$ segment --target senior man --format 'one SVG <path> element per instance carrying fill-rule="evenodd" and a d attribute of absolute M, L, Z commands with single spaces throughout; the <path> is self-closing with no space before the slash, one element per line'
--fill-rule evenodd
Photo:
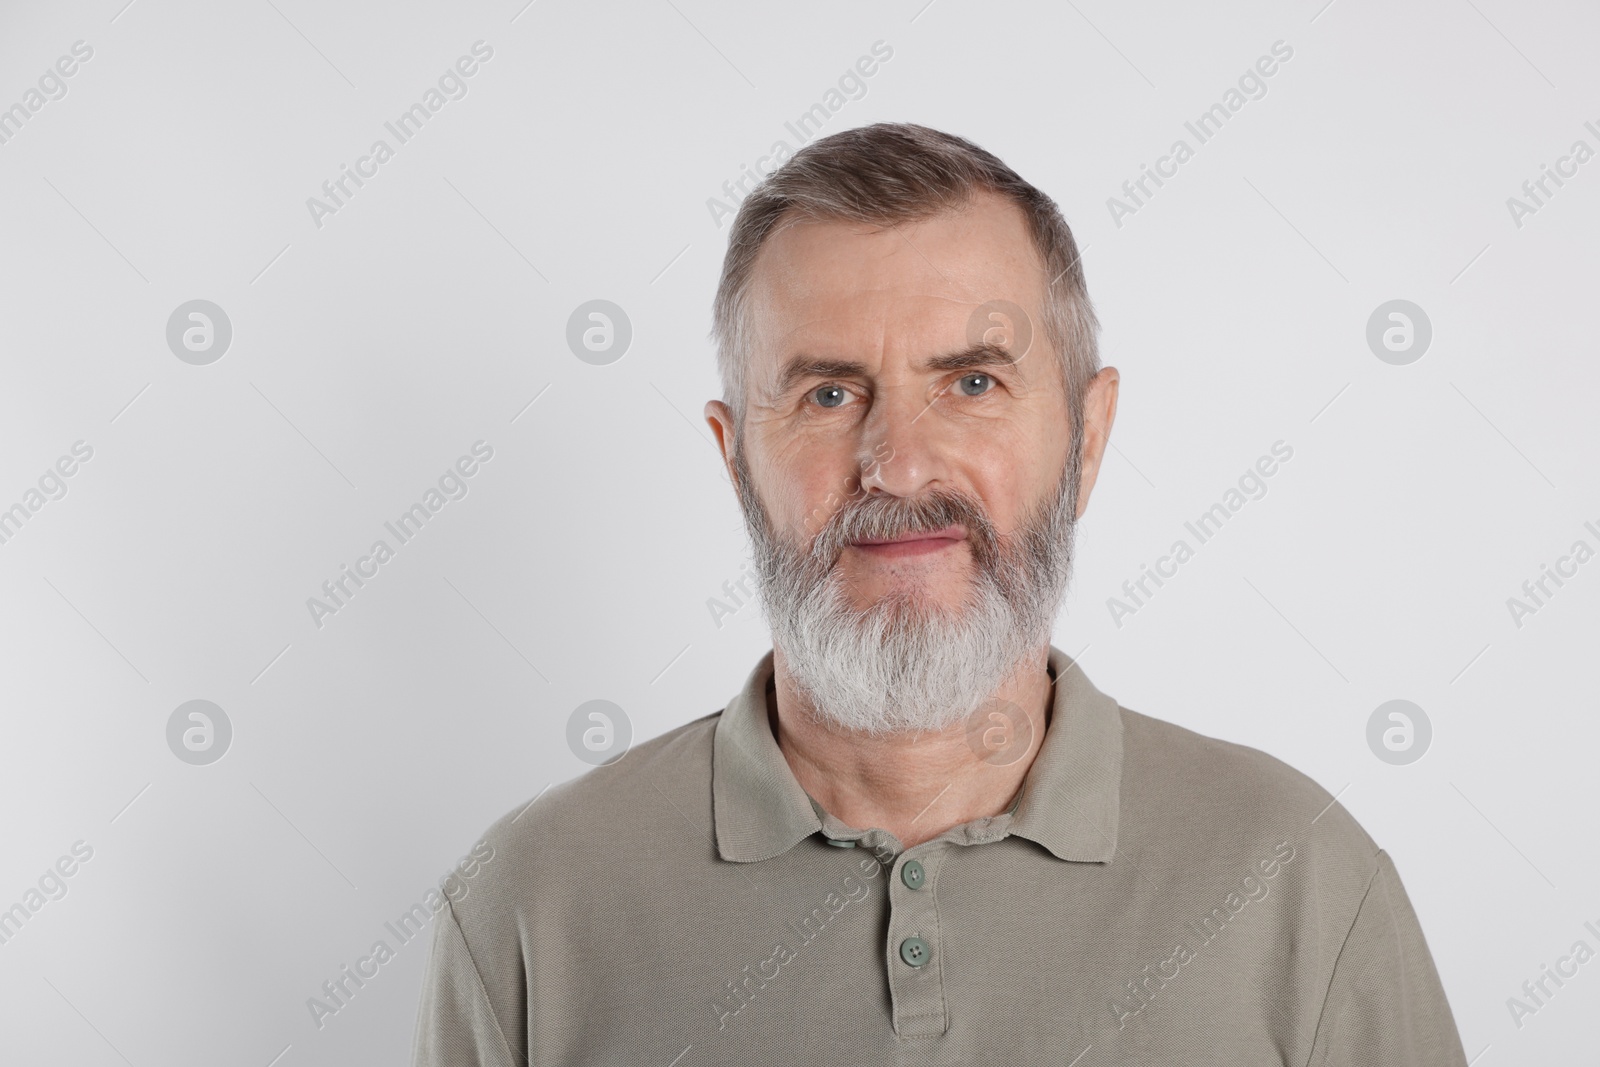
<path fill-rule="evenodd" d="M 1053 202 L 991 154 L 965 140 L 919 126 L 881 124 L 825 137 L 799 151 L 743 201 L 732 231 L 713 314 L 725 398 L 705 408 L 745 515 L 773 644 L 725 707 L 668 732 L 503 817 L 486 834 L 498 858 L 474 893 L 439 914 L 416 1036 L 416 1065 L 980 1064 L 1463 1065 L 1466 1060 L 1430 954 L 1393 862 L 1323 788 L 1275 758 L 1122 708 L 1052 643 L 1052 626 L 1068 582 L 1073 532 L 1095 482 L 1116 410 L 1118 372 L 1098 365 L 1095 322 L 1072 234 Z"/>

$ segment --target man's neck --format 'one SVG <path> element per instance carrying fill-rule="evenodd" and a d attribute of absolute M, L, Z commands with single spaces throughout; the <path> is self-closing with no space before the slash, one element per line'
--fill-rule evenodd
<path fill-rule="evenodd" d="M 995 692 L 984 707 L 1006 707 L 1010 722 L 960 722 L 943 732 L 874 737 L 841 729 L 817 717 L 787 671 L 781 649 L 774 649 L 774 677 L 766 695 L 780 748 L 801 787 L 829 813 L 852 827 L 887 829 L 907 848 L 931 839 L 957 825 L 1009 811 L 1043 741 L 1054 696 L 1054 682 L 1047 669 L 1048 644 Z M 997 751 L 983 747 L 987 739 L 1011 737 L 1010 747 Z"/>

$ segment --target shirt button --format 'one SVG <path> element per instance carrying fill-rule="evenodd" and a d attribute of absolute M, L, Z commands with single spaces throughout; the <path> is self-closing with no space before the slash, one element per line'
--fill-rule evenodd
<path fill-rule="evenodd" d="M 925 869 L 917 860 L 907 860 L 901 868 L 901 879 L 908 888 L 916 890 L 921 888 L 925 880 Z"/>
<path fill-rule="evenodd" d="M 857 842 L 849 839 L 842 839 L 826 838 L 827 844 L 834 847 L 843 848 L 853 848 L 857 847 Z"/>
<path fill-rule="evenodd" d="M 931 949 L 927 942 L 919 937 L 913 936 L 902 941 L 899 950 L 902 960 L 907 964 L 913 967 L 919 967 L 925 964 L 931 956 Z"/>

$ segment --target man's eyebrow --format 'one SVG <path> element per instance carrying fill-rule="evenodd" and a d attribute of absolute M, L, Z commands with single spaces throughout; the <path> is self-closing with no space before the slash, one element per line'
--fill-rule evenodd
<path fill-rule="evenodd" d="M 774 395 L 783 396 L 799 382 L 809 379 L 847 378 L 867 375 L 868 371 L 866 364 L 855 361 L 806 357 L 802 355 L 788 360 L 779 376 Z M 966 349 L 930 357 L 919 365 L 925 371 L 943 372 L 1001 365 L 1009 366 L 1018 363 L 1004 346 L 981 342 Z"/>
<path fill-rule="evenodd" d="M 812 378 L 845 378 L 861 376 L 868 372 L 865 363 L 845 360 L 814 358 L 801 355 L 788 360 L 780 374 L 773 395 L 784 396 L 799 382 Z"/>
<path fill-rule="evenodd" d="M 1005 347 L 987 342 L 981 342 L 961 351 L 932 357 L 924 362 L 922 366 L 925 370 L 940 371 L 959 370 L 989 366 L 1004 365 L 1008 366 L 1017 364 L 1020 360 L 1015 359 Z"/>

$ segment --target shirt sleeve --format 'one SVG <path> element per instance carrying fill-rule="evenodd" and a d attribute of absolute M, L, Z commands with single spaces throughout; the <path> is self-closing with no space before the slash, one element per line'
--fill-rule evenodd
<path fill-rule="evenodd" d="M 451 906 L 447 905 L 437 918 L 413 1042 L 413 1067 L 527 1067 L 527 1060 L 512 1051 L 496 1019 L 479 972 Z"/>
<path fill-rule="evenodd" d="M 1316 1031 L 1307 1067 L 1467 1067 L 1455 1021 L 1417 918 L 1390 857 L 1380 849 L 1368 888 L 1337 958 Z"/>

